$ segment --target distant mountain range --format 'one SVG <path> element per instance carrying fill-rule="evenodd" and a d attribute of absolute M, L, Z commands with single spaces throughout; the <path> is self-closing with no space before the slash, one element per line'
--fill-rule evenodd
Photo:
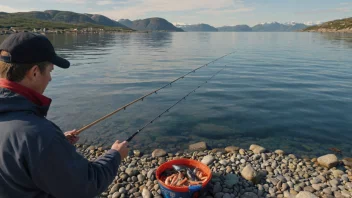
<path fill-rule="evenodd" d="M 194 25 L 176 25 L 176 27 L 180 28 L 187 32 L 216 32 L 218 31 L 218 29 L 214 27 L 207 24 L 198 24 Z"/>
<path fill-rule="evenodd" d="M 251 27 L 247 25 L 225 26 L 220 27 L 216 28 L 207 24 L 186 25 L 182 25 L 176 24 L 176 27 L 182 28 L 183 30 L 188 31 L 193 31 L 201 32 L 208 31 L 217 32 L 215 31 L 224 32 L 291 32 L 301 30 L 307 28 L 308 26 L 302 23 L 286 23 L 284 24 L 276 22 L 271 22 L 273 23 L 264 23 L 256 25 L 252 27 Z"/>
<path fill-rule="evenodd" d="M 307 28 L 308 26 L 302 23 L 288 23 L 284 24 L 276 22 L 271 22 L 273 23 L 265 23 L 256 25 L 252 27 L 252 31 L 259 32 L 289 32 L 301 30 Z"/>
<path fill-rule="evenodd" d="M 172 24 L 166 20 L 162 18 L 146 18 L 148 19 L 144 19 L 136 20 L 132 21 L 128 19 L 120 19 L 118 22 L 132 29 L 142 31 L 163 31 L 177 32 L 181 32 L 185 31 L 180 28 L 176 27 Z"/>
<path fill-rule="evenodd" d="M 238 25 L 234 26 L 224 26 L 216 28 L 219 30 L 217 31 L 224 32 L 251 32 L 252 30 L 252 28 L 247 25 Z"/>
<path fill-rule="evenodd" d="M 153 18 L 141 19 L 132 21 L 128 19 L 122 19 L 118 21 L 113 20 L 105 16 L 97 14 L 84 14 L 67 11 L 51 10 L 42 11 L 38 11 L 11 13 L 0 12 L 0 28 L 5 29 L 15 28 L 21 30 L 27 30 L 40 28 L 59 29 L 63 30 L 79 28 L 103 28 L 104 30 L 123 31 L 131 31 L 135 30 L 140 31 L 159 31 L 180 32 L 185 31 L 196 32 L 281 32 L 304 31 L 337 32 L 352 32 L 352 18 L 341 19 L 324 23 L 320 25 L 311 26 L 312 23 L 305 23 L 307 24 L 293 22 L 285 23 L 281 23 L 275 22 L 258 24 L 252 27 L 245 25 L 214 27 L 208 24 L 196 24 L 192 25 L 178 24 L 173 24 L 162 18 Z"/>

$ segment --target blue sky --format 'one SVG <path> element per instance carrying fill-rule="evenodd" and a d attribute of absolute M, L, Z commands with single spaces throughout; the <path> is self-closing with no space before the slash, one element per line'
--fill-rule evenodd
<path fill-rule="evenodd" d="M 293 21 L 300 22 L 315 22 L 320 21 L 322 22 L 341 18 L 352 17 L 352 2 L 349 0 L 35 0 L 15 0 L 5 1 L 0 1 L 0 11 L 8 12 L 31 11 L 42 11 L 51 9 L 72 11 L 82 13 L 97 13 L 105 15 L 113 19 L 127 18 L 132 20 L 153 17 L 162 17 L 173 23 L 177 22 L 189 24 L 206 23 L 215 26 L 244 24 L 253 25 L 264 22 L 270 22 L 274 21 L 283 22 L 289 22 Z"/>

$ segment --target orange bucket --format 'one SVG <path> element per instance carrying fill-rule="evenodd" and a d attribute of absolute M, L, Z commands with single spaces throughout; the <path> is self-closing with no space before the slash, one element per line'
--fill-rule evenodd
<path fill-rule="evenodd" d="M 212 175 L 212 173 L 208 166 L 198 161 L 194 160 L 181 158 L 181 159 L 172 160 L 165 163 L 158 167 L 156 171 L 156 177 L 159 184 L 159 186 L 164 197 L 169 198 L 177 197 L 178 198 L 196 198 L 199 196 L 199 192 L 204 189 L 205 189 L 207 185 L 211 179 Z M 169 169 L 173 169 L 172 165 L 183 165 L 192 168 L 197 168 L 208 176 L 207 180 L 204 181 L 202 185 L 198 185 L 186 187 L 184 187 L 166 186 L 164 182 L 160 179 L 162 173 L 167 170 Z"/>

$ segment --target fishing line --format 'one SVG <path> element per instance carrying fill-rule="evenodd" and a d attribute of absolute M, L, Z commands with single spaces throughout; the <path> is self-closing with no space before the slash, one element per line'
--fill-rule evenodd
<path fill-rule="evenodd" d="M 165 88 L 170 86 L 175 82 L 198 70 L 209 65 L 210 64 L 223 58 L 231 54 L 235 53 L 236 52 L 231 52 L 208 63 L 204 64 L 204 65 L 197 68 L 174 80 L 159 88 L 137 99 L 127 104 L 108 114 L 89 124 L 74 132 L 73 135 L 78 135 L 85 130 L 106 119 L 122 110 L 126 110 L 126 108 L 134 104 L 139 101 L 142 101 L 149 96 L 153 94 L 157 94 L 157 92 Z"/>
<path fill-rule="evenodd" d="M 219 73 L 223 70 L 224 70 L 226 66 L 225 64 L 224 68 L 223 68 L 210 77 L 210 78 L 194 89 L 193 90 L 183 97 L 170 107 L 160 114 L 153 119 L 142 127 L 129 137 L 126 141 L 129 142 L 139 133 L 143 130 L 148 126 L 158 119 L 166 113 L 168 112 L 174 107 L 182 101 L 187 99 L 185 98 L 187 97 L 198 89 L 209 81 Z"/>

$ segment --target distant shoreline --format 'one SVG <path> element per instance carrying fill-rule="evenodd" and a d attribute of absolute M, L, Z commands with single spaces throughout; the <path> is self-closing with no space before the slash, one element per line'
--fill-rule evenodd
<path fill-rule="evenodd" d="M 306 30 L 301 32 L 312 32 L 327 33 L 352 33 L 352 28 L 339 29 L 339 30 L 334 29 L 320 28 L 319 29 L 313 30 Z"/>

